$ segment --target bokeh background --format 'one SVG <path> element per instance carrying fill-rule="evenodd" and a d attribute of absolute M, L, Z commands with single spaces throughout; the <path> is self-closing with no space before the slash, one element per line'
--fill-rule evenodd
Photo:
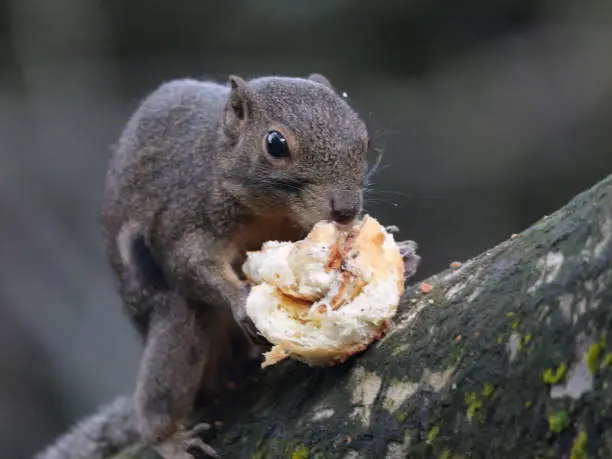
<path fill-rule="evenodd" d="M 325 74 L 362 114 L 370 126 L 375 147 L 385 153 L 366 209 L 385 222 L 401 227 L 400 237 L 417 240 L 423 259 L 419 279 L 447 267 L 450 262 L 473 256 L 526 227 L 612 171 L 612 3 L 602 0 L 584 2 L 528 0 L 316 0 L 293 3 L 279 0 L 170 1 L 150 0 L 0 0 L 0 458 L 26 458 L 96 406 L 132 389 L 140 352 L 136 338 L 124 320 L 102 249 L 98 217 L 101 191 L 109 150 L 138 100 L 165 80 L 186 76 L 225 80 L 230 72 L 246 77 L 267 74 Z"/>

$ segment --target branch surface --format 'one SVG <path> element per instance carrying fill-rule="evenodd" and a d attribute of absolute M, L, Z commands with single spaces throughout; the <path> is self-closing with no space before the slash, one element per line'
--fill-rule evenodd
<path fill-rule="evenodd" d="M 612 338 L 612 175 L 527 230 L 456 268 L 444 271 L 425 281 L 434 287 L 425 295 L 416 284 L 408 288 L 393 328 L 386 337 L 359 356 L 337 367 L 314 368 L 289 360 L 263 371 L 259 378 L 245 390 L 233 391 L 225 401 L 198 415 L 202 421 L 215 422 L 217 432 L 211 442 L 224 459 L 423 458 L 451 459 L 468 458 L 612 458 Z"/>

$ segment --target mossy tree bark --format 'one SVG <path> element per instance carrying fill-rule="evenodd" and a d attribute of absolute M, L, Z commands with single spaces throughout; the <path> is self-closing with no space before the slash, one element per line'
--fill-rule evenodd
<path fill-rule="evenodd" d="M 455 269 L 450 269 L 427 280 L 434 290 L 424 295 L 417 285 L 409 287 L 392 331 L 363 354 L 342 365 L 329 368 L 310 368 L 297 362 L 287 361 L 267 370 L 248 391 L 235 391 L 229 400 L 202 414 L 203 419 L 223 422 L 211 443 L 226 458 L 489 458 L 612 458 L 612 335 L 612 192 L 612 175 L 530 228 Z"/>

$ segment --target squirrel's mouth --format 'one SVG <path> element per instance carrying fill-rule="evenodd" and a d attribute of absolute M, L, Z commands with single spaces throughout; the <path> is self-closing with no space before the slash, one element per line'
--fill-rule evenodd
<path fill-rule="evenodd" d="M 354 216 L 353 217 L 341 218 L 330 218 L 330 221 L 332 221 L 335 223 L 339 230 L 344 231 L 350 229 L 355 224 L 358 219 L 358 217 Z"/>
<path fill-rule="evenodd" d="M 347 230 L 351 228 L 362 218 L 363 214 L 363 209 L 361 208 L 356 211 L 352 210 L 349 212 L 342 212 L 330 211 L 327 220 L 331 222 L 335 223 L 339 230 L 343 231 Z"/>

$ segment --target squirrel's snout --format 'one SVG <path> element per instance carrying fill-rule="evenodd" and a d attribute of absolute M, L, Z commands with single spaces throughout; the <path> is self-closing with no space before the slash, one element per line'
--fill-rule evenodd
<path fill-rule="evenodd" d="M 347 190 L 342 190 L 333 193 L 330 199 L 331 215 L 332 220 L 343 225 L 351 223 L 360 213 L 362 205 L 362 197 L 360 192 Z"/>

